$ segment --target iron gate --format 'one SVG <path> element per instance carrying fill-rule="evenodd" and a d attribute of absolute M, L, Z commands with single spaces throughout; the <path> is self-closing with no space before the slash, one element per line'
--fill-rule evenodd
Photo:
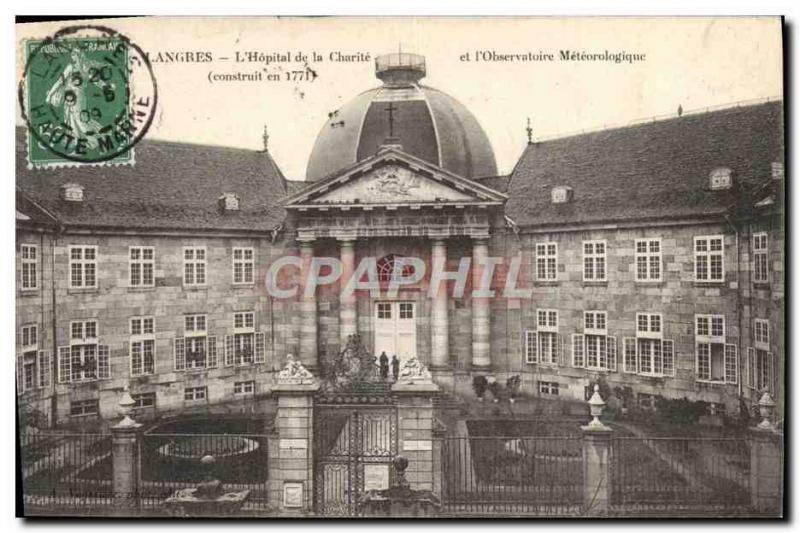
<path fill-rule="evenodd" d="M 322 516 L 359 516 L 358 500 L 367 489 L 389 488 L 392 459 L 397 455 L 397 408 L 387 399 L 381 398 L 382 403 L 356 404 L 352 403 L 353 398 L 340 399 L 335 403 L 316 403 L 314 411 L 314 448 L 315 512 Z"/>

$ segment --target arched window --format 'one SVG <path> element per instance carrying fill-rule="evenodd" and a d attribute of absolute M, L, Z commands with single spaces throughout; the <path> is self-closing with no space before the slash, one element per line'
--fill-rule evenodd
<path fill-rule="evenodd" d="M 389 254 L 378 260 L 377 265 L 378 276 L 379 282 L 389 282 L 392 278 L 397 260 L 402 258 L 393 254 Z M 408 264 L 402 266 L 402 276 L 407 277 L 411 275 L 414 270 L 412 265 Z"/>

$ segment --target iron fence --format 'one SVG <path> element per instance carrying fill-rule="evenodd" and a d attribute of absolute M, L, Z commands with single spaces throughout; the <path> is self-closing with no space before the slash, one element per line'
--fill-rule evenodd
<path fill-rule="evenodd" d="M 527 437 L 511 436 L 471 437 L 446 437 L 441 441 L 442 475 L 442 503 L 444 513 L 457 516 L 494 514 L 508 516 L 535 515 L 570 515 L 580 513 L 583 485 L 582 438 L 569 436 L 551 437 Z"/>
<path fill-rule="evenodd" d="M 617 437 L 612 440 L 611 467 L 611 505 L 619 510 L 651 510 L 702 507 L 706 509 L 745 509 L 750 502 L 750 455 L 749 444 L 746 439 L 726 438 L 665 438 Z"/>
<path fill-rule="evenodd" d="M 268 439 L 267 435 L 249 434 L 166 434 L 144 434 L 140 440 L 139 453 L 139 492 L 137 499 L 141 510 L 153 514 L 168 513 L 166 501 L 179 490 L 196 487 L 198 483 L 213 478 L 222 482 L 224 493 L 248 491 L 244 504 L 236 512 L 246 513 L 250 512 L 257 513 L 267 510 L 269 502 L 268 459 Z M 200 462 L 205 455 L 213 455 L 215 462 L 209 466 Z"/>
<path fill-rule="evenodd" d="M 20 433 L 21 468 L 23 501 L 27 512 L 33 512 L 37 509 L 58 509 L 85 513 L 91 509 L 110 505 L 113 501 L 112 480 L 111 436 L 107 434 L 47 433 Z"/>

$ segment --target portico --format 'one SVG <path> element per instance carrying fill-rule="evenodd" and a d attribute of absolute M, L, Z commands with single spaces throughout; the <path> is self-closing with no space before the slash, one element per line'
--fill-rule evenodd
<path fill-rule="evenodd" d="M 488 238 L 506 197 L 500 193 L 408 155 L 393 146 L 339 174 L 316 182 L 286 199 L 285 207 L 292 214 L 302 265 L 301 276 L 306 276 L 313 257 L 321 252 L 338 258 L 341 264 L 341 274 L 336 293 L 302 292 L 297 305 L 300 321 L 299 357 L 305 363 L 320 364 L 319 353 L 335 353 L 349 335 L 358 334 L 376 356 L 382 351 L 402 358 L 417 356 L 435 372 L 453 368 L 452 338 L 455 325 L 451 324 L 454 293 L 459 306 L 471 309 L 469 359 L 472 368 L 491 368 L 489 337 L 490 325 L 489 299 L 485 296 L 472 297 L 471 286 L 479 286 L 488 254 Z M 376 262 L 377 285 L 371 289 L 345 290 L 345 284 L 355 275 L 358 280 L 369 281 L 369 272 L 359 272 L 363 260 Z M 386 263 L 405 255 L 424 261 L 427 271 L 424 277 L 414 276 L 415 268 L 399 266 L 386 270 Z"/>

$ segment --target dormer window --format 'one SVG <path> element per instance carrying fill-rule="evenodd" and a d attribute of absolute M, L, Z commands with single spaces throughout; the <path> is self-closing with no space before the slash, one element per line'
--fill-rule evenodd
<path fill-rule="evenodd" d="M 720 167 L 711 171 L 709 178 L 709 186 L 711 190 L 722 190 L 731 188 L 732 184 L 732 172 L 730 168 L 724 167 Z"/>
<path fill-rule="evenodd" d="M 240 204 L 239 198 L 236 194 L 232 193 L 224 193 L 219 199 L 219 204 L 220 208 L 224 211 L 238 211 Z"/>
<path fill-rule="evenodd" d="M 572 198 L 573 194 L 573 190 L 571 187 L 563 186 L 556 186 L 551 191 L 551 202 L 555 204 L 564 203 L 569 202 Z"/>
<path fill-rule="evenodd" d="M 68 183 L 61 186 L 61 198 L 66 201 L 77 202 L 82 202 L 84 199 L 84 189 L 82 185 L 75 183 Z"/>

